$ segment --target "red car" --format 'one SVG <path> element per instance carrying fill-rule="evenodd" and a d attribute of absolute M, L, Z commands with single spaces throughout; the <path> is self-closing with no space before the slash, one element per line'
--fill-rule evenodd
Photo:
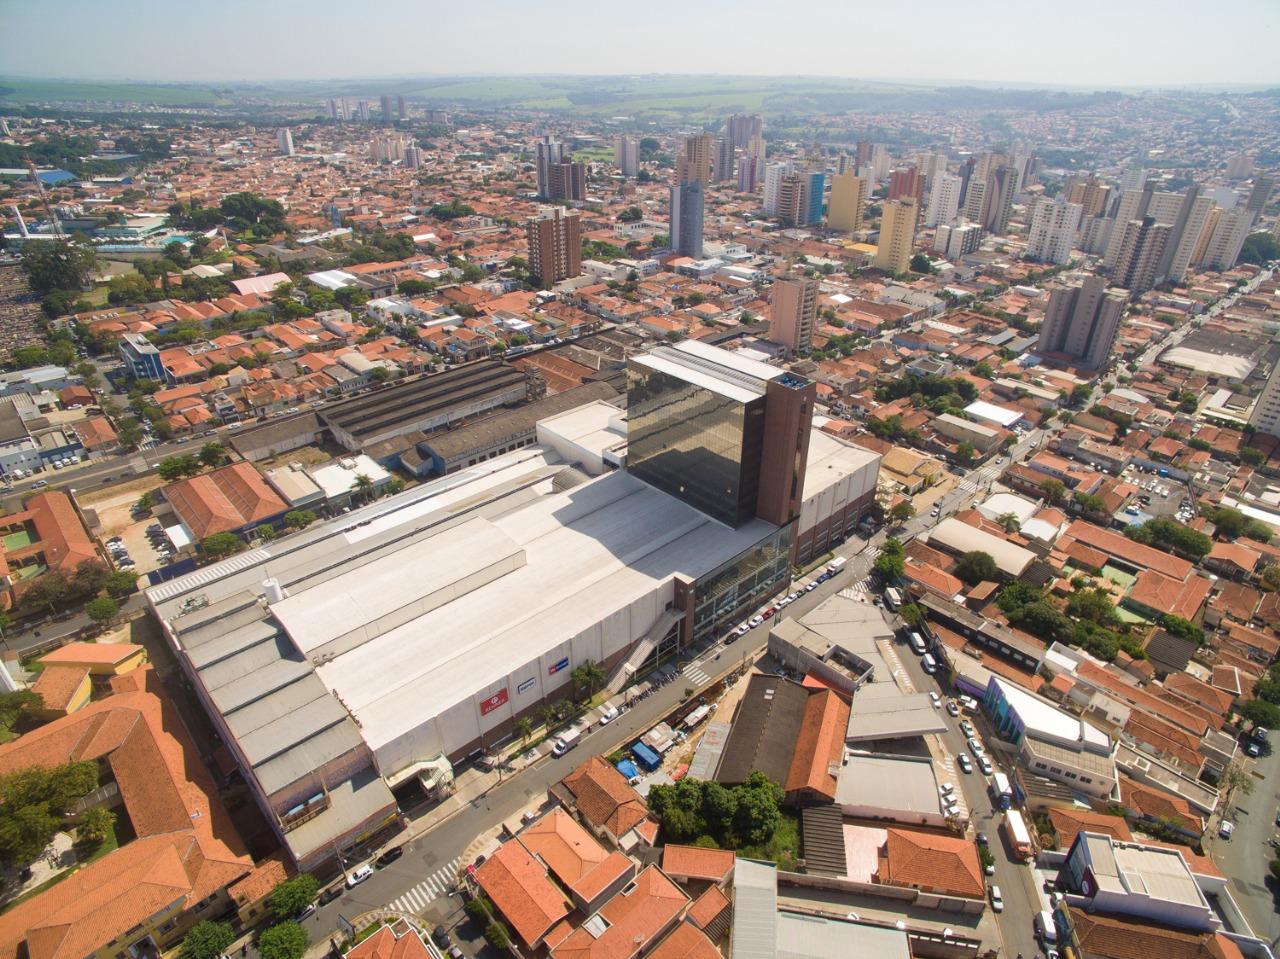
<path fill-rule="evenodd" d="M 774 615 L 775 610 L 771 607 L 762 612 L 761 615 L 763 619 L 767 620 Z"/>

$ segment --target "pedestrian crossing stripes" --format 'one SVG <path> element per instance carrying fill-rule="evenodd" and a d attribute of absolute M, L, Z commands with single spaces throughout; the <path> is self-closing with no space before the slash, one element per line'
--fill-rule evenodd
<path fill-rule="evenodd" d="M 433 873 L 426 879 L 416 884 L 389 905 L 393 910 L 404 913 L 419 913 L 431 902 L 443 895 L 447 894 L 454 884 L 462 857 L 458 857 Z"/>
<path fill-rule="evenodd" d="M 841 596 L 848 599 L 857 599 L 873 594 L 870 577 L 868 576 L 844 589 L 839 592 Z"/>
<path fill-rule="evenodd" d="M 703 670 L 695 663 L 690 663 L 683 668 L 682 673 L 696 684 L 701 685 L 710 683 L 712 677 Z"/>

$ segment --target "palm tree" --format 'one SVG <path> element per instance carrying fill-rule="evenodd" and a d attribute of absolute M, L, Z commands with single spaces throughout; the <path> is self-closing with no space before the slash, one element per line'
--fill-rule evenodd
<path fill-rule="evenodd" d="M 589 696 L 593 696 L 596 689 L 604 683 L 606 678 L 604 673 L 599 664 L 592 660 L 588 659 L 581 666 L 582 674 L 583 678 L 587 685 Z"/>
<path fill-rule="evenodd" d="M 553 703 L 544 701 L 539 708 L 539 713 L 545 725 L 549 731 L 557 718 L 558 712 L 556 707 Z"/>
<path fill-rule="evenodd" d="M 515 731 L 520 737 L 522 744 L 526 744 L 531 737 L 533 728 L 531 720 L 527 717 L 520 717 L 515 724 Z"/>
<path fill-rule="evenodd" d="M 361 502 L 366 502 L 372 498 L 374 485 L 372 480 L 366 474 L 357 474 L 354 480 L 354 490 Z"/>

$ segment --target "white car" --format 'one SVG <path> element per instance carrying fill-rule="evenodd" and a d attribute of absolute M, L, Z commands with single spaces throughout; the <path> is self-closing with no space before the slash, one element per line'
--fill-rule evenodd
<path fill-rule="evenodd" d="M 1234 823 L 1229 821 L 1224 820 L 1220 824 L 1218 831 L 1219 837 L 1226 840 L 1230 840 L 1233 834 L 1235 827 Z"/>
<path fill-rule="evenodd" d="M 760 625 L 764 622 L 764 616 L 757 614 L 748 621 L 748 625 L 750 628 L 754 628 Z"/>
<path fill-rule="evenodd" d="M 615 705 L 606 705 L 602 710 L 599 721 L 601 725 L 606 725 L 618 717 L 619 712 Z"/>
<path fill-rule="evenodd" d="M 958 716 L 960 712 L 959 704 L 954 700 L 949 700 L 947 704 L 946 710 L 948 714 L 954 717 Z"/>
<path fill-rule="evenodd" d="M 1004 904 L 1001 892 L 998 885 L 992 885 L 990 891 L 990 896 L 992 908 L 994 912 L 998 913 L 1003 912 Z"/>
<path fill-rule="evenodd" d="M 977 759 L 979 767 L 984 775 L 992 775 L 994 770 L 989 758 L 985 755 L 979 755 Z"/>
<path fill-rule="evenodd" d="M 941 708 L 942 703 L 941 698 L 937 692 L 930 691 L 929 696 L 931 703 L 934 708 Z"/>
<path fill-rule="evenodd" d="M 967 755 L 962 753 L 957 755 L 957 764 L 963 773 L 968 774 L 972 772 L 972 763 Z"/>
<path fill-rule="evenodd" d="M 366 864 L 359 867 L 347 875 L 346 880 L 346 884 L 347 888 L 352 888 L 370 878 L 373 873 L 372 867 Z"/>
<path fill-rule="evenodd" d="M 967 745 L 970 751 L 974 756 L 976 758 L 984 755 L 985 751 L 981 743 L 975 737 L 970 737 L 967 741 Z"/>

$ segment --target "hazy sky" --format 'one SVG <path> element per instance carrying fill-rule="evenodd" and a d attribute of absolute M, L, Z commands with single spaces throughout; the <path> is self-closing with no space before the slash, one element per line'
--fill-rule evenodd
<path fill-rule="evenodd" d="M 0 0 L 0 74 L 111 79 L 221 81 L 455 74 L 651 73 L 797 74 L 900 79 L 923 78 L 1073 85 L 1137 86 L 1280 82 L 1280 0 L 1239 0 L 1206 4 L 1203 0 L 1029 0 L 880 0 L 642 0 L 626 3 L 592 0 L 150 0 Z"/>

